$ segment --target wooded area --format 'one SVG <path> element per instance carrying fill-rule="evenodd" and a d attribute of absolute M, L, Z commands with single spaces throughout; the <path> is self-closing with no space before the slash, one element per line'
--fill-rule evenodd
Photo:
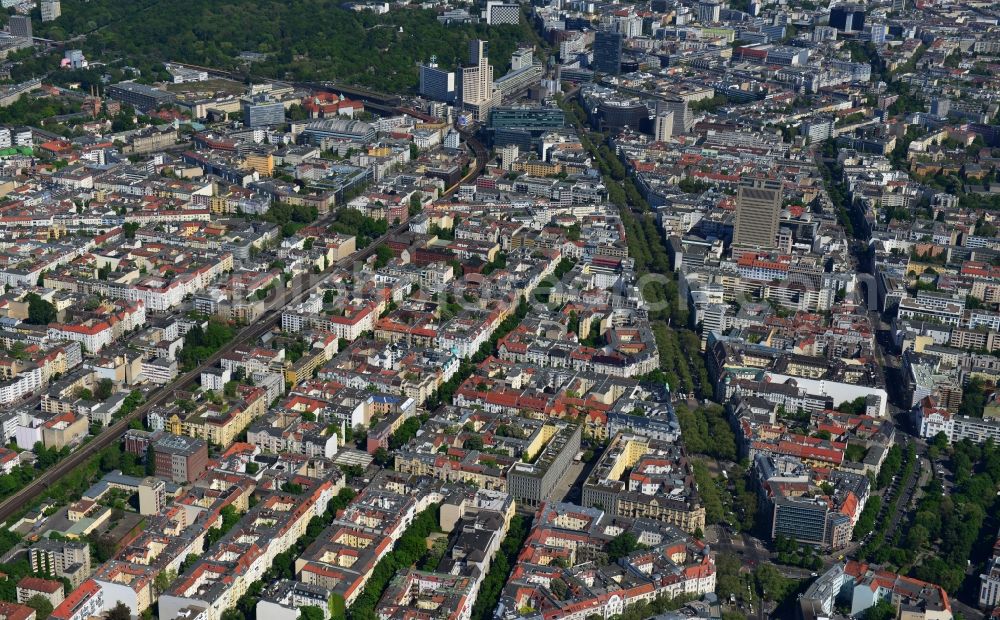
<path fill-rule="evenodd" d="M 436 55 L 441 65 L 451 68 L 468 60 L 468 42 L 474 38 L 489 39 L 491 60 L 499 76 L 508 69 L 510 56 L 519 43 L 532 41 L 529 25 L 444 25 L 438 22 L 434 11 L 415 8 L 396 10 L 384 15 L 349 10 L 331 0 L 189 0 L 182 3 L 159 0 L 136 2 L 121 0 L 69 0 L 62 3 L 62 17 L 50 23 L 36 22 L 36 35 L 61 41 L 84 33 L 88 35 L 82 46 L 88 58 L 110 60 L 118 58 L 141 71 L 140 80 L 166 79 L 163 61 L 177 61 L 222 68 L 239 69 L 239 54 L 244 51 L 267 54 L 266 60 L 253 64 L 252 73 L 302 81 L 331 80 L 395 92 L 413 90 L 419 82 L 418 63 Z"/>

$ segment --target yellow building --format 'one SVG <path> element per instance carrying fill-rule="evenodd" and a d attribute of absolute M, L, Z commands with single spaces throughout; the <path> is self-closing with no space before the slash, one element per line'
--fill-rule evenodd
<path fill-rule="evenodd" d="M 540 177 L 544 177 L 552 175 L 557 175 L 562 172 L 562 165 L 558 163 L 550 163 L 539 160 L 528 160 L 521 163 L 515 163 L 513 167 L 516 170 L 522 171 L 531 176 Z"/>
<path fill-rule="evenodd" d="M 583 485 L 582 492 L 582 504 L 588 507 L 599 505 L 614 515 L 633 518 L 650 518 L 671 524 L 691 533 L 705 528 L 705 511 L 693 481 L 693 470 L 681 448 L 674 444 L 631 433 L 620 433 L 614 437 Z M 649 481 L 660 488 L 652 494 L 630 490 L 623 478 L 639 470 L 653 479 L 661 477 L 657 470 L 669 462 L 672 468 L 684 473 L 685 483 L 675 487 L 669 483 Z"/>
<path fill-rule="evenodd" d="M 222 446 L 227 446 L 234 442 L 236 438 L 252 421 L 265 413 L 267 406 L 265 389 L 257 388 L 244 388 L 244 400 L 233 403 L 213 404 L 206 404 L 181 422 L 180 434 L 201 439 Z M 172 418 L 167 423 L 172 433 L 175 425 Z"/>
<path fill-rule="evenodd" d="M 293 386 L 302 381 L 312 378 L 316 370 L 330 360 L 325 351 L 320 349 L 317 353 L 308 352 L 295 362 L 287 365 L 284 371 L 285 381 Z"/>
<path fill-rule="evenodd" d="M 501 469 L 495 468 L 478 467 L 465 469 L 460 463 L 450 460 L 442 455 L 432 455 L 417 453 L 397 453 L 394 467 L 397 472 L 427 476 L 443 481 L 472 483 L 481 488 L 502 491 L 506 491 L 506 482 Z"/>
<path fill-rule="evenodd" d="M 75 443 L 88 434 L 89 430 L 89 421 L 87 417 L 71 412 L 66 412 L 49 419 L 42 427 L 42 440 L 45 447 L 52 449 L 60 449 Z"/>
<path fill-rule="evenodd" d="M 274 171 L 274 159 L 272 153 L 254 153 L 252 152 L 247 154 L 244 160 L 244 164 L 245 168 L 254 170 L 263 176 L 272 176 Z"/>
<path fill-rule="evenodd" d="M 632 501 L 628 499 L 619 499 L 616 515 L 625 517 L 653 519 L 671 524 L 687 532 L 704 531 L 705 525 L 705 510 L 702 506 L 692 509 L 681 502 L 662 501 L 655 498 L 649 501 Z"/>

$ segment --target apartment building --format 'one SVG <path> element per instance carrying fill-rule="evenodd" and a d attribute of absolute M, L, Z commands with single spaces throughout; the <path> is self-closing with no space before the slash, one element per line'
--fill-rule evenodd
<path fill-rule="evenodd" d="M 953 615 L 949 596 L 941 586 L 890 572 L 874 566 L 852 560 L 835 564 L 815 581 L 810 586 L 799 598 L 799 607 L 804 620 L 817 620 L 832 616 L 837 606 L 841 604 L 850 609 L 850 617 L 859 617 L 882 600 L 888 601 L 897 609 L 900 616 L 909 620 L 951 620 Z"/>
<path fill-rule="evenodd" d="M 599 509 L 557 503 L 544 506 L 537 514 L 524 547 L 503 591 L 495 617 L 507 620 L 531 616 L 545 620 L 593 615 L 611 617 L 622 613 L 627 606 L 659 597 L 697 596 L 715 589 L 716 574 L 713 556 L 706 545 L 673 526 L 654 520 L 615 517 Z M 644 547 L 612 563 L 604 550 L 612 537 L 627 531 L 644 543 Z M 574 584 L 564 595 L 556 596 L 552 583 L 555 579 Z M 587 579 L 573 578 L 582 570 L 586 571 Z"/>
<path fill-rule="evenodd" d="M 37 573 L 44 573 L 61 578 L 66 578 L 74 589 L 82 585 L 89 575 L 91 568 L 90 548 L 88 544 L 71 541 L 60 541 L 44 538 L 33 544 L 28 551 L 29 560 L 33 571 Z"/>
<path fill-rule="evenodd" d="M 48 617 L 53 620 L 88 620 L 92 617 L 100 614 L 104 609 L 103 589 L 93 579 L 89 579 L 72 591 L 52 612 Z"/>
<path fill-rule="evenodd" d="M 619 433 L 612 440 L 583 485 L 582 502 L 585 507 L 600 506 L 614 516 L 653 519 L 669 523 L 689 532 L 705 531 L 705 511 L 693 482 L 692 467 L 681 446 L 630 433 Z"/>
<path fill-rule="evenodd" d="M 310 521 L 326 510 L 329 501 L 342 487 L 344 481 L 341 477 L 336 484 L 328 480 L 315 484 L 305 496 L 272 494 L 253 507 L 235 528 L 205 552 L 192 568 L 181 576 L 159 599 L 160 618 L 172 620 L 191 617 L 182 615 L 182 610 L 198 609 L 206 620 L 220 620 L 224 611 L 233 607 L 251 584 L 260 579 L 273 562 L 275 556 L 289 549 L 305 532 Z"/>
<path fill-rule="evenodd" d="M 1000 607 L 1000 533 L 995 541 L 992 556 L 987 565 L 986 571 L 980 575 L 979 605 L 982 607 Z"/>

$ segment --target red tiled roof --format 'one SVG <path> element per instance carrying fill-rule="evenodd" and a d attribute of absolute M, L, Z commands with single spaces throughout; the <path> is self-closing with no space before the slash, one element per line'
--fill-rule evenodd
<path fill-rule="evenodd" d="M 63 586 L 62 582 L 34 577 L 24 577 L 17 583 L 17 588 L 51 594 L 62 590 Z"/>
<path fill-rule="evenodd" d="M 29 606 L 4 601 L 0 601 L 0 618 L 7 620 L 27 620 L 35 617 L 35 610 Z M 49 618 L 55 618 L 55 615 L 50 615 Z"/>

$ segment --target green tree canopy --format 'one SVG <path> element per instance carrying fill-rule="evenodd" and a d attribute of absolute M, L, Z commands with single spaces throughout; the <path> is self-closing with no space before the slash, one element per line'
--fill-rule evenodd
<path fill-rule="evenodd" d="M 615 562 L 620 558 L 625 556 L 639 548 L 638 540 L 635 535 L 630 532 L 623 532 L 611 540 L 608 544 L 606 548 L 610 561 Z"/>
<path fill-rule="evenodd" d="M 36 618 L 39 620 L 46 620 L 54 609 L 50 601 L 44 596 L 40 594 L 36 594 L 26 601 L 26 605 L 36 611 Z"/>
<path fill-rule="evenodd" d="M 57 313 L 54 305 L 34 293 L 29 293 L 27 297 L 28 301 L 28 314 L 27 323 L 35 325 L 48 325 L 56 320 Z"/>
<path fill-rule="evenodd" d="M 96 387 L 94 394 L 97 399 L 102 402 L 108 399 L 112 395 L 114 388 L 114 383 L 111 379 L 105 378 L 99 381 Z"/>
<path fill-rule="evenodd" d="M 300 620 L 325 620 L 325 616 L 322 608 L 315 606 L 304 606 L 299 608 L 299 616 Z"/>
<path fill-rule="evenodd" d="M 387 245 L 380 245 L 376 250 L 376 267 L 379 268 L 385 267 L 393 257 L 393 252 Z"/>

